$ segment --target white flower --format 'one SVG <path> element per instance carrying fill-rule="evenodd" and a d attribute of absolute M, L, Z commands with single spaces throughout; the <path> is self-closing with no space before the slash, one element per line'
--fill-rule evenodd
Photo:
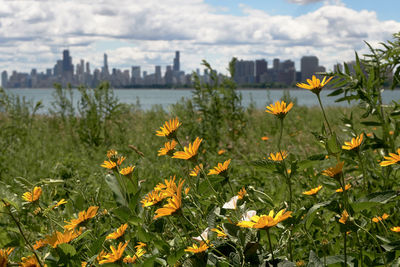
<path fill-rule="evenodd" d="M 241 221 L 251 221 L 251 218 L 256 215 L 256 211 L 254 210 L 250 210 L 248 211 L 242 215 Z"/>
<path fill-rule="evenodd" d="M 226 202 L 223 206 L 222 208 L 225 209 L 231 209 L 235 210 L 237 206 L 237 202 L 239 197 L 237 195 L 233 197 L 232 197 L 229 202 Z"/>
<path fill-rule="evenodd" d="M 193 237 L 191 238 L 199 242 L 203 242 L 208 240 L 208 236 L 209 228 L 207 227 L 201 235 L 196 237 Z"/>

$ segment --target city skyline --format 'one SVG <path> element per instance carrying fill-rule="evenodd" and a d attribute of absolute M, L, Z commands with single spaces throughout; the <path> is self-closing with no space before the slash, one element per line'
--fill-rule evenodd
<path fill-rule="evenodd" d="M 220 72 L 226 73 L 228 61 L 234 56 L 246 60 L 262 58 L 271 58 L 289 59 L 294 61 L 296 69 L 300 69 L 300 60 L 303 55 L 315 55 L 319 58 L 321 65 L 331 66 L 338 62 L 346 62 L 354 59 L 354 50 L 363 53 L 368 49 L 363 40 L 374 46 L 391 38 L 392 33 L 400 31 L 400 19 L 395 11 L 400 8 L 400 2 L 394 0 L 372 1 L 350 0 L 280 0 L 272 1 L 250 0 L 190 0 L 186 1 L 172 0 L 140 0 L 136 1 L 120 0 L 116 6 L 114 2 L 105 0 L 93 5 L 86 1 L 71 0 L 67 1 L 29 1 L 25 0 L 15 1 L 0 0 L 0 13 L 2 17 L 0 28 L 0 70 L 29 72 L 32 68 L 43 70 L 59 58 L 59 51 L 67 49 L 77 58 L 85 58 L 94 68 L 102 66 L 102 56 L 105 52 L 109 57 L 109 64 L 120 69 L 130 68 L 132 64 L 141 65 L 142 70 L 153 71 L 153 66 L 171 64 L 172 54 L 176 49 L 186 56 L 180 62 L 180 69 L 188 72 L 199 67 L 203 58 Z"/>
<path fill-rule="evenodd" d="M 104 81 L 109 81 L 112 87 L 121 88 L 131 88 L 141 86 L 147 87 L 168 86 L 192 86 L 192 73 L 195 72 L 203 82 L 209 82 L 209 76 L 208 70 L 204 68 L 201 73 L 200 69 L 193 70 L 187 74 L 180 69 L 180 62 L 181 56 L 180 51 L 175 51 L 175 55 L 170 65 L 164 66 L 164 72 L 161 65 L 155 65 L 153 68 L 154 72 L 149 72 L 141 69 L 141 65 L 132 65 L 130 69 L 119 69 L 109 65 L 107 53 L 103 53 L 103 65 L 99 68 L 95 68 L 91 67 L 90 62 L 80 59 L 75 65 L 69 50 L 62 50 L 62 58 L 57 60 L 53 68 L 48 68 L 44 71 L 39 71 L 35 67 L 28 73 L 15 70 L 9 74 L 6 70 L 1 72 L 1 86 L 5 88 L 49 88 L 53 87 L 54 83 L 58 83 L 65 87 L 69 84 L 75 87 L 80 86 L 95 87 Z M 319 64 L 319 59 L 315 56 L 301 56 L 301 69 L 296 69 L 295 64 L 292 60 L 288 59 L 282 61 L 278 58 L 273 58 L 271 67 L 268 69 L 268 59 L 258 59 L 250 60 L 236 59 L 234 80 L 238 85 L 263 84 L 272 84 L 284 86 L 292 86 L 297 82 L 301 82 L 318 73 L 327 71 L 325 67 Z M 341 68 L 341 64 L 336 64 L 333 68 Z M 219 76 L 223 74 L 217 72 Z M 351 62 L 347 64 L 355 64 Z"/>

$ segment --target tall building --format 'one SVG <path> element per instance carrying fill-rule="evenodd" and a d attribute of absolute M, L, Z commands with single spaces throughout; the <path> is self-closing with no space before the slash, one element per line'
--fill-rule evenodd
<path fill-rule="evenodd" d="M 167 67 L 166 65 L 166 70 L 164 78 L 167 85 L 171 85 L 173 82 L 173 75 L 172 66 L 168 65 Z"/>
<path fill-rule="evenodd" d="M 296 75 L 295 64 L 293 61 L 289 60 L 286 60 L 279 64 L 279 69 L 277 81 L 280 83 L 286 84 L 287 85 L 291 85 L 295 82 L 296 78 Z"/>
<path fill-rule="evenodd" d="M 162 82 L 161 66 L 155 66 L 155 84 L 161 84 Z"/>
<path fill-rule="evenodd" d="M 8 78 L 8 76 L 7 71 L 3 71 L 1 74 L 1 78 L 2 86 L 3 88 L 7 88 Z"/>
<path fill-rule="evenodd" d="M 256 79 L 255 77 L 256 83 L 260 83 L 260 78 L 262 75 L 267 73 L 267 70 L 268 64 L 265 59 L 260 59 L 262 60 L 256 60 L 255 63 L 255 73 Z"/>
<path fill-rule="evenodd" d="M 132 66 L 131 69 L 131 83 L 134 85 L 140 84 L 141 80 L 141 70 L 140 66 Z"/>
<path fill-rule="evenodd" d="M 319 63 L 318 62 L 318 58 L 315 56 L 303 56 L 301 59 L 301 65 L 302 81 L 306 81 L 306 79 L 309 79 L 313 76 L 311 75 L 315 75 L 318 70 Z"/>
<path fill-rule="evenodd" d="M 106 78 L 110 75 L 109 71 L 108 62 L 108 58 L 106 53 L 104 53 L 104 57 L 103 61 L 105 62 L 103 62 L 102 73 L 103 77 Z"/>
<path fill-rule="evenodd" d="M 274 60 L 273 58 L 273 69 L 274 71 L 278 71 L 279 70 L 280 62 L 279 58 L 275 58 Z"/>
<path fill-rule="evenodd" d="M 74 67 L 72 63 L 72 58 L 69 53 L 69 50 L 65 50 L 63 51 L 62 68 L 62 76 L 67 79 L 72 79 L 72 78 L 74 71 Z"/>
<path fill-rule="evenodd" d="M 178 51 L 175 52 L 175 57 L 173 61 L 173 71 L 175 72 L 179 72 L 180 70 L 180 52 Z"/>
<path fill-rule="evenodd" d="M 249 61 L 239 60 L 241 61 L 236 61 L 235 67 L 235 71 L 234 80 L 239 84 L 243 84 L 254 83 L 255 73 L 255 66 L 254 61 Z"/>

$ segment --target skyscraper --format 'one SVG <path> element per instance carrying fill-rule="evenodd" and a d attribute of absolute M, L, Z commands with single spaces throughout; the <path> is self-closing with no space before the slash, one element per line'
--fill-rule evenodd
<path fill-rule="evenodd" d="M 309 79 L 313 76 L 311 75 L 315 75 L 318 70 L 318 58 L 315 56 L 303 56 L 301 59 L 301 69 L 302 81 L 306 81 L 306 79 Z"/>
<path fill-rule="evenodd" d="M 161 66 L 155 66 L 155 84 L 161 84 L 162 80 L 161 70 Z"/>
<path fill-rule="evenodd" d="M 254 82 L 255 75 L 255 65 L 254 61 L 249 61 L 239 60 L 241 61 L 236 61 L 235 68 L 235 72 L 234 79 L 237 83 L 241 84 L 252 83 Z"/>
<path fill-rule="evenodd" d="M 62 68 L 62 76 L 68 79 L 72 77 L 74 69 L 72 62 L 72 58 L 69 54 L 69 50 L 65 50 L 63 51 Z"/>
<path fill-rule="evenodd" d="M 132 66 L 131 71 L 131 81 L 133 85 L 135 85 L 140 84 L 141 76 L 141 71 L 140 66 Z"/>
<path fill-rule="evenodd" d="M 267 73 L 267 68 L 268 64 L 265 59 L 260 59 L 262 60 L 256 60 L 255 65 L 256 68 L 255 73 L 256 79 L 256 83 L 259 83 L 260 81 L 260 76 L 263 74 Z"/>
<path fill-rule="evenodd" d="M 2 86 L 3 88 L 7 88 L 8 76 L 7 71 L 3 71 L 1 74 L 1 78 Z"/>
<path fill-rule="evenodd" d="M 105 52 L 104 55 L 104 61 L 102 71 L 103 77 L 108 77 L 109 75 L 108 60 L 107 54 Z"/>
<path fill-rule="evenodd" d="M 180 70 L 180 52 L 178 51 L 175 52 L 175 57 L 173 61 L 173 71 L 175 72 L 179 72 Z"/>

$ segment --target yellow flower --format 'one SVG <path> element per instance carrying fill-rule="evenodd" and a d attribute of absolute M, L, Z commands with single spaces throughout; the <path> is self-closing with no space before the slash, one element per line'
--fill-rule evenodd
<path fill-rule="evenodd" d="M 322 172 L 323 175 L 328 176 L 332 178 L 337 178 L 342 173 L 343 165 L 344 167 L 344 162 L 338 162 L 336 166 L 335 167 L 331 167 L 323 171 Z"/>
<path fill-rule="evenodd" d="M 141 200 L 142 206 L 143 207 L 147 207 L 152 206 L 156 204 L 165 198 L 165 196 L 162 191 L 157 191 L 153 190 L 153 191 L 149 193 Z"/>
<path fill-rule="evenodd" d="M 37 250 L 44 246 L 48 244 L 46 240 L 47 239 L 39 239 L 41 240 L 37 240 L 33 246 L 34 249 Z"/>
<path fill-rule="evenodd" d="M 308 191 L 303 192 L 304 195 L 313 195 L 317 194 L 322 188 L 322 185 L 319 186 Z"/>
<path fill-rule="evenodd" d="M 222 165 L 222 163 L 218 163 L 218 165 L 213 169 L 209 171 L 208 175 L 224 175 L 226 172 L 231 161 L 231 159 L 228 159 L 230 160 L 226 160 Z"/>
<path fill-rule="evenodd" d="M 97 212 L 99 208 L 98 206 L 90 206 L 87 211 L 83 211 L 79 212 L 78 217 L 77 219 L 74 219 L 69 222 L 65 221 L 68 224 L 63 227 L 68 230 L 72 230 L 74 229 L 86 221 L 96 216 Z"/>
<path fill-rule="evenodd" d="M 64 199 L 62 199 L 59 201 L 50 208 L 53 209 L 60 206 L 61 205 L 65 204 L 68 202 Z"/>
<path fill-rule="evenodd" d="M 105 256 L 107 254 L 103 249 L 97 256 L 96 258 L 97 262 L 101 261 L 104 255 Z"/>
<path fill-rule="evenodd" d="M 162 130 L 156 131 L 156 135 L 159 136 L 161 136 L 169 138 L 174 138 L 177 130 L 181 124 L 177 118 L 173 119 L 168 120 L 170 121 L 166 121 L 162 127 L 159 128 Z"/>
<path fill-rule="evenodd" d="M 351 184 L 346 184 L 345 187 L 345 191 L 349 190 L 351 188 Z M 343 192 L 343 188 L 340 188 L 335 191 L 339 193 L 342 192 Z"/>
<path fill-rule="evenodd" d="M 340 223 L 345 224 L 346 224 L 347 221 L 349 216 L 348 212 L 345 210 L 343 210 L 341 217 L 339 220 Z"/>
<path fill-rule="evenodd" d="M 64 233 L 58 232 L 60 231 L 55 231 L 53 234 L 46 237 L 45 242 L 50 245 L 54 248 L 61 244 L 68 243 L 77 237 L 82 234 L 82 229 L 81 229 L 78 231 L 71 229 L 73 230 L 65 230 Z"/>
<path fill-rule="evenodd" d="M 22 257 L 22 262 L 19 263 L 19 266 L 22 267 L 39 267 L 41 266 L 38 261 L 35 255 L 32 255 L 28 257 Z M 45 263 L 44 267 L 48 266 Z"/>
<path fill-rule="evenodd" d="M 239 190 L 238 195 L 238 199 L 243 199 L 244 197 L 247 193 L 246 189 L 243 187 Z"/>
<path fill-rule="evenodd" d="M 126 256 L 123 260 L 124 263 L 135 263 L 137 260 L 138 259 L 143 256 L 146 252 L 143 248 L 147 245 L 146 244 L 141 242 L 138 242 L 138 246 L 137 244 L 135 247 L 136 250 L 135 255 L 131 256 Z"/>
<path fill-rule="evenodd" d="M 262 139 L 261 140 L 265 141 L 269 140 L 269 137 L 265 136 L 264 136 L 260 138 Z"/>
<path fill-rule="evenodd" d="M 163 198 L 170 197 L 176 194 L 177 190 L 177 186 L 175 182 L 176 178 L 175 176 L 169 180 L 165 179 L 165 184 L 161 183 L 157 184 L 155 188 L 154 187 L 154 191 L 161 191 L 163 196 Z"/>
<path fill-rule="evenodd" d="M 119 167 L 122 163 L 126 158 L 127 157 L 122 156 L 120 157 L 118 157 L 117 164 Z"/>
<path fill-rule="evenodd" d="M 285 220 L 290 217 L 292 212 L 290 211 L 286 212 L 283 208 L 274 217 L 274 212 L 275 211 L 271 210 L 268 215 L 255 215 L 250 218 L 250 221 L 245 220 L 240 222 L 236 224 L 241 227 L 260 229 L 264 229 L 266 230 L 272 227 L 277 225 L 280 222 Z"/>
<path fill-rule="evenodd" d="M 321 83 L 320 80 L 321 79 L 316 78 L 315 74 L 314 76 L 313 74 L 312 79 L 307 79 L 308 84 L 302 83 L 297 83 L 296 86 L 301 88 L 309 90 L 318 95 L 322 89 L 333 77 L 328 78 L 328 80 L 324 80 L 327 78 L 325 76 L 322 81 Z"/>
<path fill-rule="evenodd" d="M 122 225 L 114 232 L 108 235 L 107 234 L 106 240 L 111 239 L 117 239 L 121 237 L 122 235 L 123 237 L 123 235 L 126 230 L 128 226 L 128 224 L 124 224 Z"/>
<path fill-rule="evenodd" d="M 174 140 L 165 143 L 163 148 L 160 148 L 158 152 L 158 156 L 171 155 L 172 155 L 172 153 L 178 143 Z"/>
<path fill-rule="evenodd" d="M 298 267 L 305 266 L 305 262 L 302 260 L 296 262 L 296 267 Z"/>
<path fill-rule="evenodd" d="M 198 176 L 198 175 L 203 168 L 203 164 L 198 164 L 200 165 L 196 165 L 192 171 L 191 171 L 189 175 L 192 176 Z"/>
<path fill-rule="evenodd" d="M 210 247 L 209 244 L 209 240 L 205 241 L 207 242 L 202 242 L 198 245 L 196 244 L 192 244 L 194 245 L 188 247 L 183 251 L 195 253 L 200 253 L 205 251 Z"/>
<path fill-rule="evenodd" d="M 222 149 L 218 151 L 218 155 L 222 155 L 222 154 L 226 153 L 226 150 Z"/>
<path fill-rule="evenodd" d="M 112 149 L 110 150 L 108 150 L 107 152 L 107 156 L 111 161 L 111 158 L 116 157 L 118 153 L 116 150 Z"/>
<path fill-rule="evenodd" d="M 379 216 L 372 218 L 372 221 L 376 223 L 377 223 L 383 220 L 386 220 L 389 216 L 389 215 L 385 213 L 381 216 L 383 217 Z"/>
<path fill-rule="evenodd" d="M 197 155 L 198 151 L 198 149 L 203 139 L 198 139 L 200 138 L 196 137 L 195 141 L 187 147 L 185 145 L 184 150 L 185 151 L 178 151 L 174 153 L 172 158 L 175 158 L 189 160 L 193 158 Z"/>
<path fill-rule="evenodd" d="M 183 179 L 179 184 L 176 194 L 174 195 L 169 199 L 168 198 L 168 203 L 163 206 L 163 207 L 156 210 L 155 212 L 156 214 L 153 219 L 156 219 L 160 217 L 167 216 L 171 215 L 178 211 L 181 207 L 182 198 L 181 193 L 184 181 Z"/>
<path fill-rule="evenodd" d="M 396 232 L 400 232 L 400 226 L 396 226 L 398 227 L 394 227 L 390 228 L 391 231 Z"/>
<path fill-rule="evenodd" d="M 129 241 L 128 241 L 124 243 L 121 242 L 119 243 L 117 248 L 113 247 L 115 246 L 110 246 L 110 248 L 112 252 L 110 253 L 108 253 L 102 256 L 102 258 L 99 262 L 99 264 L 111 263 L 120 260 L 127 245 L 128 245 Z"/>
<path fill-rule="evenodd" d="M 139 250 L 138 248 L 135 254 L 136 255 L 130 256 L 131 255 L 126 256 L 123 260 L 124 263 L 135 263 L 139 258 L 143 256 L 146 252 L 144 249 L 140 248 Z"/>
<path fill-rule="evenodd" d="M 272 114 L 278 117 L 279 118 L 283 119 L 286 115 L 291 109 L 293 107 L 293 103 L 292 102 L 288 105 L 286 107 L 286 103 L 284 101 L 278 102 L 280 101 L 276 101 L 275 104 L 271 104 L 270 106 L 267 106 L 265 112 Z"/>
<path fill-rule="evenodd" d="M 400 163 L 400 148 L 397 149 L 397 154 L 393 153 L 389 153 L 389 156 L 387 156 L 383 157 L 387 160 L 380 162 L 381 167 L 382 166 L 386 166 L 398 163 L 399 161 Z"/>
<path fill-rule="evenodd" d="M 116 167 L 116 163 L 112 161 L 104 161 L 104 163 L 99 166 L 109 169 L 112 169 Z"/>
<path fill-rule="evenodd" d="M 135 247 L 136 250 L 138 250 L 143 248 L 147 246 L 146 244 L 142 242 L 138 242 L 138 243 Z"/>
<path fill-rule="evenodd" d="M 127 176 L 129 175 L 134 171 L 135 167 L 136 166 L 129 166 L 127 167 L 126 167 L 120 170 L 120 174 L 125 175 L 123 176 Z"/>
<path fill-rule="evenodd" d="M 342 149 L 349 150 L 353 150 L 359 148 L 363 140 L 363 132 L 361 135 L 356 137 L 357 138 L 351 138 L 353 139 L 349 142 L 345 142 L 345 145 L 342 146 Z"/>
<path fill-rule="evenodd" d="M 277 154 L 270 153 L 270 156 L 267 158 L 274 161 L 281 161 L 287 157 L 288 156 L 288 152 L 286 151 L 282 151 L 280 152 L 275 153 Z"/>
<path fill-rule="evenodd" d="M 214 228 L 210 230 L 217 233 L 217 237 L 227 238 L 228 236 L 224 231 L 224 230 L 221 226 L 217 226 L 217 228 Z"/>
<path fill-rule="evenodd" d="M 22 197 L 25 201 L 29 202 L 33 202 L 37 201 L 40 197 L 42 193 L 42 191 L 41 187 L 37 187 L 36 185 L 32 191 L 33 192 L 25 192 Z"/>
<path fill-rule="evenodd" d="M 0 249 L 0 267 L 7 267 L 8 265 L 8 257 L 12 252 L 15 249 L 13 248 L 8 248 L 6 249 Z"/>

